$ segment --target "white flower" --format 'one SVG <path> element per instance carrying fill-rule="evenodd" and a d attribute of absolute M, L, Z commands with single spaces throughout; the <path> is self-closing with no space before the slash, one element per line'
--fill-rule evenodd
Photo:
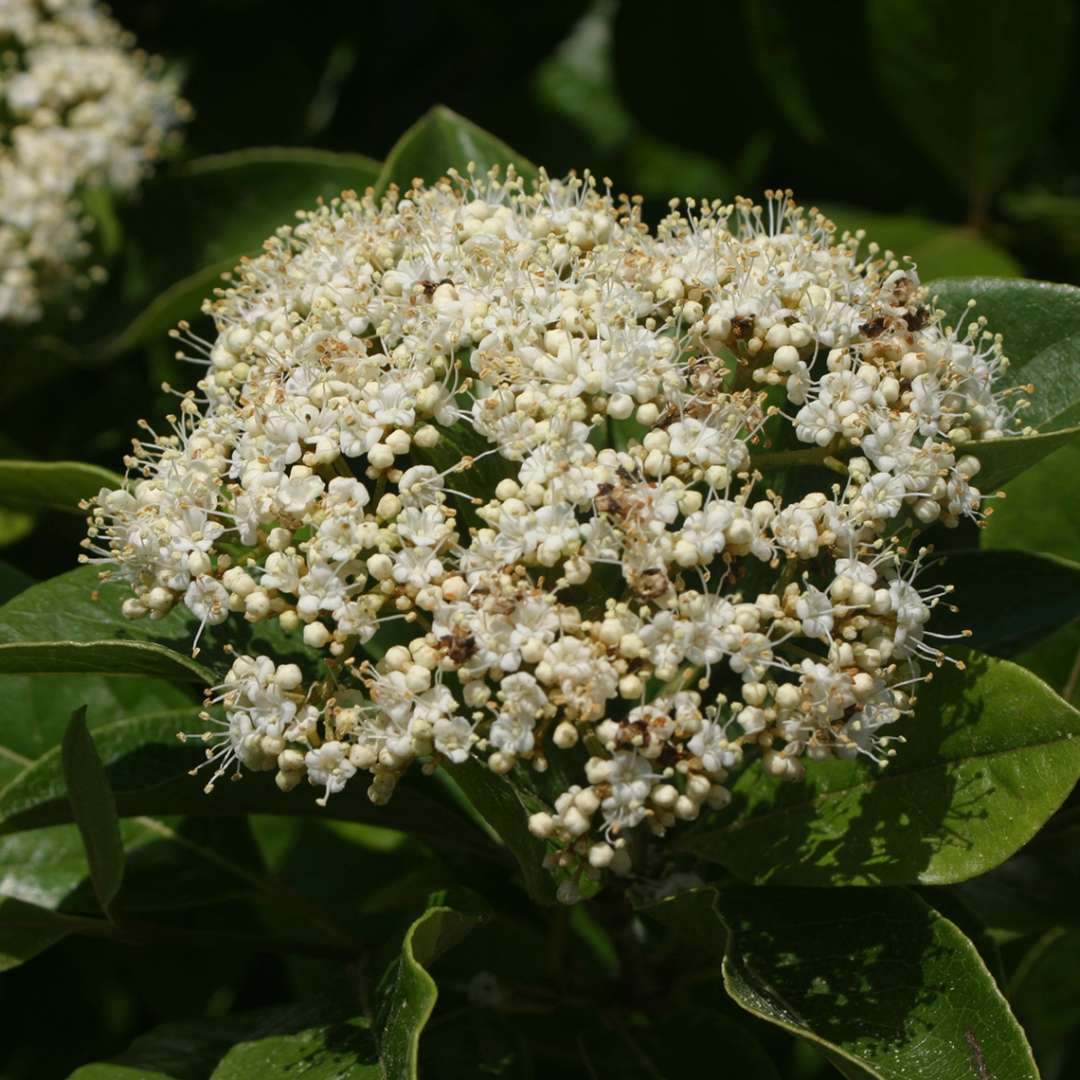
<path fill-rule="evenodd" d="M 0 101 L 6 117 L 0 133 L 0 321 L 31 322 L 41 318 L 45 305 L 77 283 L 91 280 L 79 266 L 88 254 L 87 221 L 77 196 L 87 187 L 101 186 L 122 192 L 131 190 L 147 175 L 171 131 L 187 114 L 187 107 L 178 97 L 174 79 L 161 76 L 159 63 L 134 49 L 131 40 L 100 5 L 79 0 L 56 0 L 45 5 L 28 0 L 7 0 L 0 15 L 0 35 L 5 46 L 0 62 Z"/>
<path fill-rule="evenodd" d="M 928 626 L 943 588 L 920 589 L 896 537 L 912 524 L 980 515 L 976 457 L 957 457 L 952 444 L 1013 431 L 1016 402 L 993 385 L 1005 366 L 1002 343 L 977 324 L 963 334 L 943 329 L 913 273 L 858 254 L 858 244 L 774 193 L 767 215 L 745 200 L 672 209 L 654 233 L 591 178 L 540 179 L 534 191 L 495 173 L 375 196 L 342 195 L 284 227 L 204 310 L 217 326 L 213 342 L 180 335 L 204 374 L 167 435 L 136 446 L 127 489 L 93 499 L 86 556 L 132 586 L 124 615 L 162 617 L 183 600 L 201 627 L 272 623 L 305 658 L 301 667 L 240 655 L 209 701 L 214 769 L 273 769 L 283 791 L 307 778 L 330 796 L 360 773 L 379 804 L 413 762 L 452 769 L 482 750 L 490 768 L 516 779 L 515 766 L 574 771 L 529 823 L 567 871 L 592 876 L 629 870 L 628 829 L 660 834 L 730 800 L 725 774 L 747 761 L 788 780 L 802 775 L 803 761 L 858 754 L 883 762 L 891 752 L 887 728 L 908 714 L 922 659 L 941 661 Z M 785 498 L 766 483 L 767 458 L 802 440 L 847 477 Z"/>

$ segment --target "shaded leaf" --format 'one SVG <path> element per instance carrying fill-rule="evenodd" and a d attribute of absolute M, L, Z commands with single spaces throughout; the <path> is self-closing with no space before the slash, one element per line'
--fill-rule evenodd
<path fill-rule="evenodd" d="M 7 971 L 31 959 L 67 935 L 68 929 L 63 920 L 53 913 L 22 901 L 5 897 L 0 900 L 0 972 Z"/>
<path fill-rule="evenodd" d="M 0 562 L 0 604 L 6 603 L 10 599 L 34 583 L 33 578 L 9 563 Z"/>
<path fill-rule="evenodd" d="M 111 916 L 112 906 L 120 889 L 124 874 L 124 848 L 115 800 L 104 769 L 86 725 L 86 711 L 85 706 L 73 714 L 61 746 L 62 767 L 73 816 L 83 841 L 94 889 L 103 910 Z"/>
<path fill-rule="evenodd" d="M 937 584 L 955 587 L 947 601 L 960 609 L 954 613 L 941 604 L 935 611 L 933 625 L 934 632 L 959 633 L 969 627 L 974 633 L 967 641 L 970 646 L 997 656 L 1011 657 L 1076 619 L 1080 609 L 1080 564 L 1064 559 L 1025 551 L 960 549 L 943 552 L 920 577 L 920 587 Z"/>
<path fill-rule="evenodd" d="M 555 888 L 551 874 L 542 866 L 546 845 L 528 831 L 528 814 L 515 786 L 503 776 L 498 775 L 472 758 L 463 765 L 455 767 L 449 774 L 450 779 L 457 785 L 485 823 L 496 833 L 516 860 L 527 891 L 534 901 L 544 904 L 552 904 L 555 898 Z"/>
<path fill-rule="evenodd" d="M 1023 474 L 1015 477 L 1005 488 L 1006 498 L 995 503 L 994 510 L 981 534 L 979 546 L 990 549 L 1016 549 L 1049 553 L 1080 563 L 1080 500 L 1073 496 L 1071 488 L 1080 472 L 1080 438 L 1076 438 Z M 1080 356 L 1076 366 L 1080 378 Z M 1080 606 L 1074 606 L 1074 613 L 1080 613 Z"/>
<path fill-rule="evenodd" d="M 399 958 L 390 967 L 375 996 L 376 1018 L 356 1014 L 362 1011 L 354 989 L 344 985 L 335 993 L 288 1006 L 243 1013 L 221 1019 L 165 1024 L 134 1041 L 130 1048 L 110 1061 L 85 1066 L 74 1073 L 71 1080 L 243 1080 L 256 1075 L 267 1080 L 303 1075 L 314 1080 L 349 1077 L 389 1080 L 416 1080 L 419 1038 L 437 999 L 437 988 L 426 968 L 462 939 L 480 919 L 442 906 L 431 906 L 406 930 Z"/>
<path fill-rule="evenodd" d="M 1065 1080 L 1072 1075 L 1067 1063 L 1080 1021 L 1080 930 L 1054 929 L 1042 936 L 1020 963 L 1009 985 L 1009 998 L 1030 1037 L 1044 1080 Z"/>
<path fill-rule="evenodd" d="M 384 192 L 392 182 L 407 190 L 414 178 L 419 177 L 430 184 L 446 174 L 448 168 L 454 167 L 464 175 L 469 164 L 474 163 L 478 172 L 483 173 L 492 165 L 500 165 L 504 174 L 508 164 L 513 164 L 519 174 L 528 180 L 538 173 L 534 165 L 499 139 L 442 105 L 432 108 L 404 133 L 388 154 L 375 186 L 378 192 Z"/>
<path fill-rule="evenodd" d="M 193 677 L 203 681 L 209 668 L 224 672 L 232 662 L 223 650 L 225 630 L 239 653 L 268 653 L 281 662 L 287 658 L 305 667 L 315 654 L 304 646 L 298 634 L 290 635 L 282 631 L 276 621 L 255 625 L 230 623 L 226 628 L 207 627 L 199 641 L 201 665 L 189 659 L 199 621 L 180 603 L 163 619 L 128 620 L 121 613 L 121 603 L 131 595 L 130 587 L 122 581 L 102 582 L 94 566 L 84 566 L 29 588 L 0 608 L 0 644 L 70 642 L 93 643 L 145 643 L 179 656 L 179 665 Z M 132 665 L 141 662 L 167 665 L 175 662 L 159 653 L 147 661 L 147 653 L 138 654 L 143 660 L 135 661 L 135 652 L 123 654 Z M 64 662 L 76 663 L 73 653 Z"/>
<path fill-rule="evenodd" d="M 722 958 L 725 987 L 736 1002 L 753 1015 L 814 1042 L 856 1067 L 852 1074 L 888 1080 L 953 1080 L 958 1077 L 1008 1077 L 1012 1080 L 1039 1080 L 1025 1037 L 977 952 L 956 926 L 907 890 L 848 890 L 733 888 L 685 893 L 647 909 L 650 915 L 688 935 L 702 950 Z"/>
<path fill-rule="evenodd" d="M 1031 838 L 1068 795 L 1080 774 L 1080 714 L 1030 673 L 1009 662 L 970 653 L 965 672 L 946 665 L 920 693 L 915 717 L 902 721 L 907 740 L 885 770 L 861 761 L 829 761 L 811 764 L 802 782 L 780 782 L 756 768 L 745 768 L 733 785 L 733 805 L 720 815 L 686 831 L 680 846 L 724 865 L 744 879 L 775 884 L 944 884 L 964 880 L 1000 864 Z"/>
<path fill-rule="evenodd" d="M 1008 0 L 963 0 L 945 5 L 928 0 L 869 0 L 867 49 L 884 100 L 891 105 L 896 121 L 953 184 L 981 208 L 1009 177 L 1017 164 L 1045 133 L 1065 87 L 1071 50 L 1072 6 L 1065 0 L 1051 0 L 1039 6 L 1038 17 Z M 1003 79 L 990 57 L 1005 61 L 1011 70 L 1038 72 L 1038 77 Z"/>
<path fill-rule="evenodd" d="M 1080 893 L 1080 827 L 1045 830 L 1021 851 L 988 873 L 952 887 L 986 925 L 1019 933 L 1039 931 L 1055 926 L 1068 926 L 1080 931 L 1080 909 L 1077 905 L 1077 897 Z"/>
<path fill-rule="evenodd" d="M 58 509 L 81 514 L 78 505 L 80 500 L 97 494 L 102 487 L 119 487 L 123 481 L 118 475 L 98 466 L 79 462 L 47 462 L 0 460 L 0 504 L 23 509 Z"/>
<path fill-rule="evenodd" d="M 33 531 L 35 520 L 31 514 L 6 508 L 0 506 L 0 548 L 8 546 L 17 542 Z"/>
<path fill-rule="evenodd" d="M 12 674 L 87 673 L 158 677 L 187 682 L 199 682 L 210 685 L 216 681 L 213 673 L 189 657 L 151 642 L 117 641 L 41 641 L 37 642 L 15 642 L 0 644 L 0 675 Z"/>
<path fill-rule="evenodd" d="M 422 783 L 405 780 L 387 806 L 373 806 L 361 785 L 349 785 L 323 808 L 316 803 L 312 792 L 302 790 L 285 797 L 267 774 L 246 775 L 241 783 L 219 783 L 211 795 L 204 794 L 203 785 L 188 772 L 202 760 L 199 751 L 176 741 L 177 719 L 173 713 L 118 721 L 95 729 L 95 741 L 122 817 L 179 814 L 202 816 L 263 814 L 280 815 L 307 815 L 357 821 L 403 830 L 439 846 L 449 846 L 482 859 L 498 858 L 498 851 L 470 822 L 424 792 Z M 72 816 L 63 792 L 59 753 L 51 750 L 0 792 L 0 834 L 71 822 Z"/>
<path fill-rule="evenodd" d="M 197 709 L 193 685 L 183 687 L 152 679 L 134 679 L 126 676 L 0 675 L 0 699 L 5 703 L 0 712 L 0 785 L 10 782 L 37 758 L 59 745 L 71 713 L 83 703 L 88 706 L 88 724 L 92 731 L 99 725 L 124 717 L 132 719 L 172 712 L 177 717 L 194 715 Z"/>

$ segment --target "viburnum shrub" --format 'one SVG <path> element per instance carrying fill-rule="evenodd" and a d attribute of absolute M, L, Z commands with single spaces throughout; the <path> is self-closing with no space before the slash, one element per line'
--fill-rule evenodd
<path fill-rule="evenodd" d="M 163 428 L 148 426 L 127 460 L 127 483 L 93 499 L 86 558 L 132 586 L 125 617 L 159 619 L 182 603 L 203 629 L 275 622 L 311 650 L 308 668 L 238 646 L 206 701 L 206 788 L 239 771 L 272 772 L 282 793 L 309 783 L 323 805 L 348 785 L 364 785 L 372 802 L 385 804 L 409 767 L 454 769 L 473 758 L 531 792 L 530 772 L 558 776 L 528 822 L 560 876 L 559 899 L 575 902 L 583 879 L 652 874 L 666 865 L 662 842 L 677 827 L 728 805 L 732 777 L 750 768 L 795 781 L 827 759 L 859 757 L 884 768 L 901 740 L 921 738 L 911 714 L 919 687 L 949 658 L 933 619 L 951 586 L 922 583 L 918 529 L 987 514 L 973 446 L 1022 432 L 1024 396 L 1001 384 L 1008 346 L 976 317 L 949 326 L 912 266 L 796 205 L 790 192 L 767 192 L 765 203 L 677 200 L 654 230 L 643 224 L 640 205 L 589 174 L 529 182 L 494 168 L 377 195 L 347 192 L 284 226 L 203 307 L 215 330 L 209 339 L 181 324 L 179 358 L 203 369 Z M 818 482 L 793 489 L 770 481 L 769 460 L 802 445 L 821 455 Z"/>
<path fill-rule="evenodd" d="M 88 511 L 82 566 L 34 584 L 0 578 L 0 832 L 0 969 L 65 985 L 64 949 L 95 989 L 113 979 L 111 942 L 159 990 L 123 1031 L 134 1043 L 92 1070 L 194 1080 L 287 1080 L 290 1076 L 686 1078 L 710 1062 L 738 1080 L 820 1077 L 825 1069 L 886 1080 L 1039 1080 L 1021 1019 L 1052 1066 L 1060 1043 L 1046 1035 L 1042 999 L 1074 977 L 1075 783 L 1080 771 L 1080 717 L 1072 706 L 1080 567 L 1069 559 L 1068 459 L 1079 416 L 1080 289 L 1017 279 L 933 279 L 933 255 L 917 263 L 773 189 L 760 201 L 679 199 L 658 210 L 588 171 L 555 178 L 457 115 L 436 107 L 401 138 L 382 165 L 353 154 L 278 148 L 216 154 L 163 168 L 114 225 L 128 233 L 76 367 L 60 367 L 91 456 L 122 428 L 122 383 L 140 399 L 133 348 L 169 379 L 118 475 L 91 464 L 0 459 L 0 507 Z M 76 553 L 60 529 L 33 550 Z M 16 375 L 36 379 L 32 342 Z"/>

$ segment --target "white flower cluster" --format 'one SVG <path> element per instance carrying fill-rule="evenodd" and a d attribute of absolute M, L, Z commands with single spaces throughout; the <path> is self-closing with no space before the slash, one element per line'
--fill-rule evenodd
<path fill-rule="evenodd" d="M 135 50 L 132 40 L 96 0 L 4 0 L 0 5 L 0 321 L 31 322 L 42 317 L 43 307 L 66 284 L 79 284 L 78 266 L 91 249 L 86 237 L 89 226 L 79 201 L 81 191 L 99 185 L 121 192 L 132 190 L 149 171 L 169 133 L 188 114 L 174 80 L 162 76 L 160 63 Z"/>
<path fill-rule="evenodd" d="M 944 589 L 920 591 L 901 544 L 923 524 L 979 516 L 978 461 L 957 446 L 1006 434 L 1016 411 L 992 385 L 1007 360 L 978 320 L 964 332 L 944 327 L 913 271 L 898 264 L 794 205 L 789 193 L 768 193 L 767 206 L 688 202 L 649 232 L 636 199 L 617 198 L 590 176 L 525 184 L 495 171 L 377 197 L 348 193 L 282 229 L 205 308 L 217 327 L 211 342 L 177 331 L 207 370 L 164 434 L 136 444 L 127 489 L 101 492 L 93 504 L 87 548 L 134 588 L 125 615 L 159 617 L 183 603 L 202 625 L 272 621 L 308 648 L 310 672 L 267 656 L 239 655 L 211 698 L 223 716 L 208 752 L 216 778 L 231 768 L 274 771 L 284 791 L 306 778 L 326 799 L 363 774 L 373 801 L 384 802 L 410 763 L 462 765 L 472 756 L 524 786 L 558 754 L 577 779 L 529 821 L 565 872 L 564 899 L 582 876 L 630 869 L 630 835 L 657 834 L 730 801 L 729 774 L 750 757 L 776 777 L 799 778 L 806 758 L 889 757 L 887 727 L 909 712 L 921 658 L 941 662 L 925 626 Z M 821 489 L 784 499 L 759 471 L 801 445 L 838 474 Z"/>

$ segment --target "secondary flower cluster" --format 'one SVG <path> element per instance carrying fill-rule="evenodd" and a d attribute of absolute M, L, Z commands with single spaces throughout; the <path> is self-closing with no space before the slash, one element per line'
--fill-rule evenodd
<path fill-rule="evenodd" d="M 530 818 L 531 831 L 551 842 L 549 861 L 568 872 L 561 895 L 571 900 L 580 876 L 630 869 L 630 836 L 660 833 L 730 801 L 729 776 L 748 757 L 777 777 L 799 778 L 806 759 L 890 755 L 888 728 L 909 711 L 921 659 L 941 660 L 925 626 L 944 589 L 920 590 L 899 539 L 927 523 L 979 516 L 978 461 L 958 446 L 1007 433 L 1017 406 L 992 385 L 1006 365 L 1001 342 L 974 320 L 965 331 L 945 327 L 912 270 L 804 211 L 785 193 L 768 193 L 767 205 L 677 202 L 651 233 L 635 199 L 616 198 L 591 176 L 525 183 L 495 170 L 383 196 L 346 194 L 281 229 L 205 308 L 217 328 L 213 341 L 177 331 L 205 372 L 164 433 L 136 443 L 127 486 L 94 500 L 87 548 L 133 586 L 125 615 L 159 617 L 183 603 L 200 626 L 274 623 L 306 653 L 303 668 L 281 656 L 238 654 L 212 697 L 211 783 L 231 769 L 271 770 L 284 791 L 307 779 L 326 799 L 357 782 L 382 803 L 410 764 L 463 766 L 471 757 L 530 791 L 557 756 L 573 780 Z M 815 464 L 780 491 L 774 467 L 808 458 Z"/>
<path fill-rule="evenodd" d="M 134 188 L 148 172 L 168 134 L 188 112 L 173 79 L 162 76 L 160 63 L 135 50 L 132 39 L 95 0 L 5 0 L 0 12 L 0 321 L 32 322 L 42 317 L 43 307 L 64 285 L 79 284 L 78 266 L 91 249 L 86 239 L 89 225 L 78 198 L 84 189 L 100 186 L 124 193 Z"/>

